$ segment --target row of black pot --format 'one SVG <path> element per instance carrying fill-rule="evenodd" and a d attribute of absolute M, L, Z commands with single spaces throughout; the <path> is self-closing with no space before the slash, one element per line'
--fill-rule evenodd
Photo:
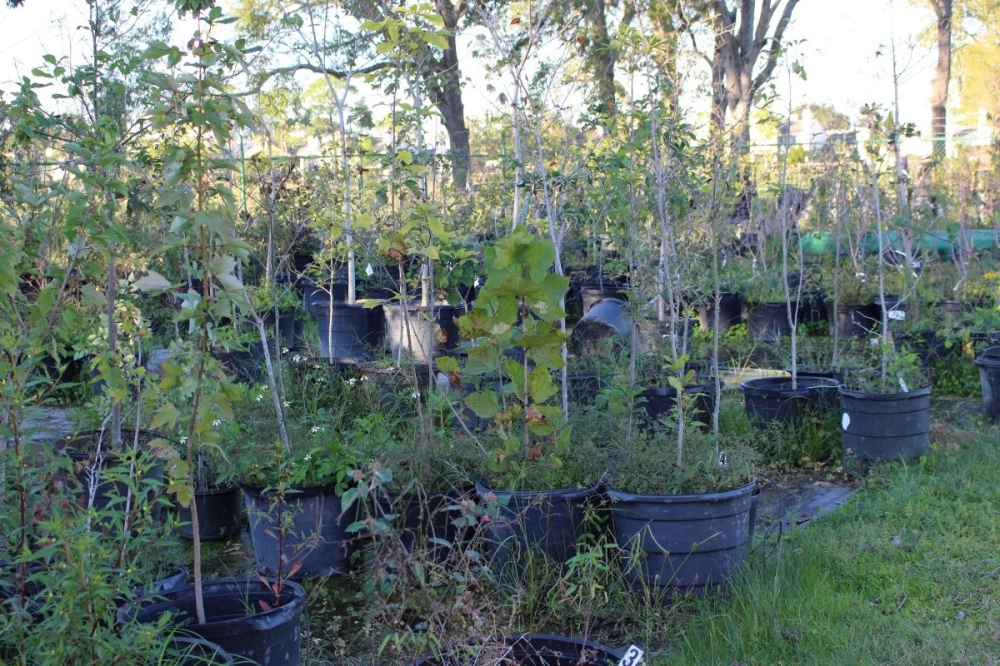
<path fill-rule="evenodd" d="M 845 464 L 856 461 L 864 463 L 877 461 L 908 460 L 927 454 L 930 450 L 930 387 L 891 393 L 873 393 L 848 390 L 842 384 L 842 377 L 800 375 L 793 380 L 791 376 L 769 377 L 747 380 L 740 385 L 747 415 L 753 423 L 763 427 L 779 424 L 796 426 L 806 412 L 827 412 L 840 407 L 842 436 L 842 451 Z"/>

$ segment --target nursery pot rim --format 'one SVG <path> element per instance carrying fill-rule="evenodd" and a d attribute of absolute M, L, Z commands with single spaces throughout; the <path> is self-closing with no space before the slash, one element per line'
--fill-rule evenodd
<path fill-rule="evenodd" d="M 475 490 L 477 494 L 484 496 L 488 493 L 516 496 L 522 499 L 533 500 L 545 498 L 572 501 L 586 498 L 597 492 L 603 484 L 603 479 L 585 487 L 572 487 L 549 489 L 517 490 L 517 491 L 498 489 L 489 485 L 486 479 L 480 478 L 475 480 Z"/>
<path fill-rule="evenodd" d="M 613 503 L 641 503 L 648 502 L 671 503 L 685 503 L 694 502 L 711 503 L 728 501 L 746 495 L 752 494 L 757 486 L 758 481 L 755 477 L 749 483 L 729 490 L 690 494 L 641 494 L 618 490 L 611 487 L 606 488 L 606 493 Z"/>
<path fill-rule="evenodd" d="M 801 375 L 796 378 L 797 387 L 792 389 L 792 375 L 761 377 L 744 380 L 739 386 L 739 391 L 745 395 L 749 392 L 755 396 L 789 398 L 798 396 L 805 392 L 811 392 L 816 390 L 840 388 L 843 383 L 833 378 L 821 377 L 806 375 Z M 770 382 L 776 386 L 759 386 L 756 384 L 769 384 Z"/>
<path fill-rule="evenodd" d="M 974 362 L 977 367 L 986 368 L 1000 368 L 1000 346 L 991 346 L 983 351 L 975 360 Z"/>
<path fill-rule="evenodd" d="M 176 626 L 182 628 L 212 626 L 215 630 L 236 629 L 249 622 L 260 627 L 264 627 L 290 613 L 301 612 L 305 605 L 306 594 L 304 588 L 294 581 L 284 578 L 282 582 L 284 596 L 286 586 L 289 591 L 286 602 L 271 608 L 213 622 L 208 616 L 204 625 L 189 621 Z M 119 609 L 116 614 L 116 620 L 120 626 L 135 621 L 141 611 L 163 606 L 163 612 L 169 612 L 174 604 L 174 599 L 186 593 L 194 594 L 196 584 L 192 583 L 178 587 L 171 591 L 158 593 L 155 597 L 140 597 Z M 254 586 L 260 586 L 271 592 L 270 585 L 260 578 L 247 577 L 213 579 L 202 581 L 202 587 L 205 592 L 210 592 L 212 587 L 240 586 L 248 593 Z"/>
<path fill-rule="evenodd" d="M 312 486 L 292 487 L 284 489 L 285 499 L 292 500 L 324 494 L 335 494 L 340 497 L 336 492 L 336 483 Z M 242 490 L 255 499 L 269 499 L 278 495 L 278 489 L 245 482 L 241 480 L 237 484 Z"/>
<path fill-rule="evenodd" d="M 930 394 L 933 387 L 929 386 L 908 391 L 907 392 L 899 391 L 891 393 L 871 393 L 862 391 L 850 390 L 842 386 L 839 390 L 841 396 L 860 400 L 885 401 L 896 401 L 909 398 L 919 398 L 924 397 Z"/>

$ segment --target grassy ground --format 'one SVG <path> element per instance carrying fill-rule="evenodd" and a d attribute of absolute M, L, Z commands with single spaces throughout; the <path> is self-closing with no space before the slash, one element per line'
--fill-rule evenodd
<path fill-rule="evenodd" d="M 849 503 L 805 529 L 785 535 L 774 547 L 759 549 L 748 564 L 746 573 L 729 597 L 687 603 L 673 618 L 667 658 L 651 663 L 712 665 L 845 664 L 1000 664 L 1000 434 L 992 431 L 972 437 L 951 430 L 930 457 L 908 465 L 893 464 L 872 472 Z"/>

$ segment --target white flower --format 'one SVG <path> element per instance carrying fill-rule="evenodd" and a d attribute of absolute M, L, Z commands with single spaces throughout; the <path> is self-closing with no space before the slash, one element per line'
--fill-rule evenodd
<path fill-rule="evenodd" d="M 214 421 L 213 419 L 212 425 L 213 427 L 217 427 L 221 426 L 222 422 L 220 419 L 215 419 Z"/>
<path fill-rule="evenodd" d="M 301 362 L 302 358 L 300 355 L 297 354 L 292 357 L 292 361 L 293 363 L 297 363 Z"/>
<path fill-rule="evenodd" d="M 420 393 L 415 391 L 411 393 L 411 397 L 414 399 L 418 399 L 420 397 Z"/>
<path fill-rule="evenodd" d="M 366 382 L 369 381 L 369 378 L 366 376 L 362 376 L 361 379 L 362 382 Z"/>
<path fill-rule="evenodd" d="M 185 436 L 181 436 L 179 442 L 180 440 L 180 444 L 185 445 L 187 442 L 187 437 Z"/>
<path fill-rule="evenodd" d="M 353 387 L 356 385 L 357 379 L 352 377 L 346 380 L 345 381 L 345 382 L 348 386 Z"/>
<path fill-rule="evenodd" d="M 317 426 L 313 426 L 310 431 L 312 434 L 316 434 L 322 431 L 322 428 Z"/>
<path fill-rule="evenodd" d="M 876 337 L 874 337 L 870 339 L 870 343 L 873 347 L 879 344 L 879 339 Z"/>
<path fill-rule="evenodd" d="M 258 394 L 255 399 L 257 403 L 258 402 L 261 402 L 263 399 L 263 395 Z"/>
<path fill-rule="evenodd" d="M 311 454 L 308 454 L 304 456 L 304 460 L 306 461 L 310 461 L 312 458 Z"/>
<path fill-rule="evenodd" d="M 281 354 L 282 352 L 283 356 L 284 354 L 288 354 L 290 350 L 287 348 L 282 348 Z"/>
<path fill-rule="evenodd" d="M 287 401 L 283 401 L 282 404 L 283 407 L 286 408 L 290 407 L 290 403 Z"/>

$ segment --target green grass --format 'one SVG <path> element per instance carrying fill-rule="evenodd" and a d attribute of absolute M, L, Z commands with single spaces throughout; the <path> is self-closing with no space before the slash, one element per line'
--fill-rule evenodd
<path fill-rule="evenodd" d="M 744 575 L 729 596 L 688 602 L 667 629 L 674 637 L 666 657 L 651 664 L 733 665 L 824 664 L 1000 664 L 1000 435 L 993 432 L 954 452 L 937 451 L 920 463 L 887 466 L 872 473 L 849 503 L 806 528 L 786 535 L 776 547 L 760 548 L 751 559 Z"/>

